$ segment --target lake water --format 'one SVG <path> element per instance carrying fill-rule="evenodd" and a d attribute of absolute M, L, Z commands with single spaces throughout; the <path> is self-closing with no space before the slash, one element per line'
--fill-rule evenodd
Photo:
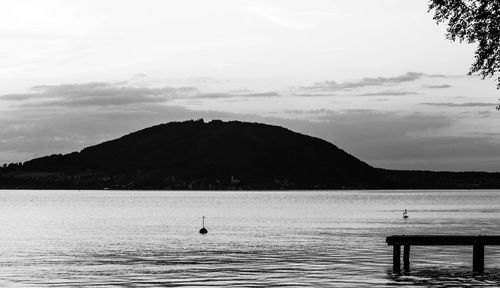
<path fill-rule="evenodd" d="M 239 287 L 427 287 L 500 286 L 500 248 L 485 246 L 485 276 L 473 278 L 471 271 L 472 247 L 412 247 L 411 256 L 412 273 L 401 276 L 392 274 L 392 249 L 385 242 L 385 237 L 394 234 L 500 234 L 500 191 L 337 191 L 267 192 L 181 192 L 125 191 L 16 191 L 2 190 L 0 196 L 0 286 L 39 287 L 76 286 L 108 287 L 113 286 L 143 287 L 214 286 Z M 205 236 L 198 234 L 204 214 L 209 233 Z M 408 209 L 410 218 L 406 221 L 401 218 L 403 209 Z"/>

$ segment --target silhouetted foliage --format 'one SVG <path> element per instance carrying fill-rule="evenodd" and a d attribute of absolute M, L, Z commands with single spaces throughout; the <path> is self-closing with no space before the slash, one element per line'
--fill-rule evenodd
<path fill-rule="evenodd" d="M 434 19 L 439 23 L 448 21 L 447 34 L 447 38 L 453 41 L 459 40 L 460 42 L 465 41 L 469 43 L 477 43 L 477 49 L 475 52 L 475 60 L 470 69 L 469 74 L 477 73 L 484 78 L 493 76 L 500 71 L 500 0 L 430 0 L 429 5 L 429 11 L 434 10 Z M 497 79 L 497 88 L 500 88 L 500 75 Z M 500 105 L 496 108 L 500 110 Z"/>

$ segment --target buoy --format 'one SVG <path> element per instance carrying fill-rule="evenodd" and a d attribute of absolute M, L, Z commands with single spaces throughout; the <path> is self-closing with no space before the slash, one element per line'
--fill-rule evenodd
<path fill-rule="evenodd" d="M 200 234 L 207 234 L 208 232 L 206 228 L 204 226 L 204 222 L 205 216 L 203 216 L 202 219 L 202 227 L 199 231 Z"/>
<path fill-rule="evenodd" d="M 403 218 L 406 219 L 410 218 L 409 217 L 407 214 L 407 210 L 405 209 L 403 214 Z"/>

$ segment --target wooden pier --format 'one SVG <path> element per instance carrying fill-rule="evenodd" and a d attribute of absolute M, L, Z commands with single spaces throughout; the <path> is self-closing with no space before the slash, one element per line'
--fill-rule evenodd
<path fill-rule="evenodd" d="M 500 245 L 500 236 L 493 236 L 479 235 L 475 236 L 463 235 L 394 235 L 386 238 L 386 241 L 389 246 L 393 246 L 393 270 L 396 274 L 400 272 L 400 262 L 401 246 L 404 245 L 404 252 L 403 257 L 404 269 L 405 273 L 410 271 L 410 246 L 442 246 L 471 245 L 473 248 L 473 255 L 472 259 L 473 265 L 473 274 L 482 274 L 484 271 L 484 245 Z"/>

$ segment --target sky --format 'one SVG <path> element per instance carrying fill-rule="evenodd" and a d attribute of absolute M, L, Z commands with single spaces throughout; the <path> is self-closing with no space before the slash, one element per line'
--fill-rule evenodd
<path fill-rule="evenodd" d="M 435 23 L 425 1 L 383 0 L 299 0 L 252 1 L 248 0 L 179 0 L 175 1 L 137 0 L 96 0 L 52 1 L 3 0 L 0 4 L 0 163 L 20 162 L 55 153 L 68 153 L 160 123 L 202 118 L 259 122 L 283 126 L 295 131 L 325 139 L 373 166 L 380 168 L 464 171 L 500 171 L 500 112 L 495 110 L 500 95 L 494 80 L 466 75 L 474 59 L 475 44 L 451 42 L 445 38 L 446 27 Z"/>

